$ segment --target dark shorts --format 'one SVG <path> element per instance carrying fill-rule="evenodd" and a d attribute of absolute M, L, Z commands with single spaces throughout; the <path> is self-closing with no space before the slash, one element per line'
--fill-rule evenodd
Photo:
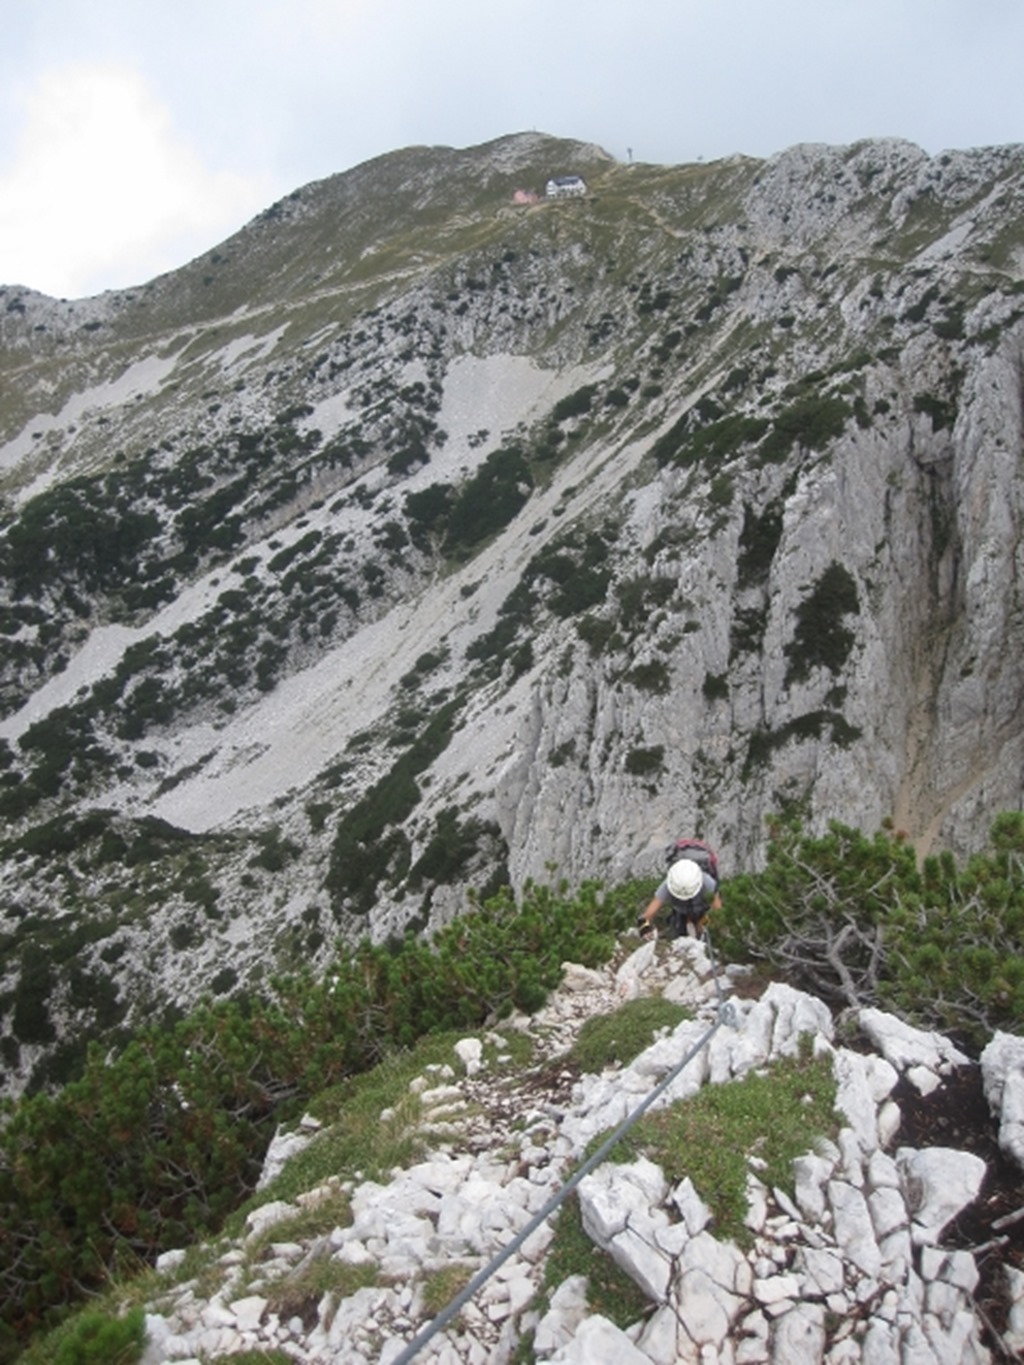
<path fill-rule="evenodd" d="M 664 937 L 669 940 L 689 936 L 699 938 L 703 935 L 701 926 L 706 914 L 706 907 L 700 906 L 691 911 L 681 908 L 674 908 L 667 919 Z"/>

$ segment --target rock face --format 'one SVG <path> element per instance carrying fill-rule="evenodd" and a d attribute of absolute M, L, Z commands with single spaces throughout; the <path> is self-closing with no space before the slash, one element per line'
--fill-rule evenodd
<path fill-rule="evenodd" d="M 273 1198 L 249 1215 L 246 1237 L 215 1252 L 213 1297 L 195 1281 L 175 1282 L 182 1256 L 173 1252 L 161 1262 L 169 1284 L 149 1303 L 147 1365 L 243 1350 L 277 1349 L 302 1362 L 508 1362 L 527 1332 L 536 1360 L 591 1365 L 702 1363 L 929 1361 L 949 1365 L 990 1361 L 1020 1346 L 1020 1273 L 1007 1279 L 1009 1333 L 996 1344 L 973 1306 L 980 1270 L 971 1252 L 943 1246 L 943 1230 L 980 1195 L 986 1164 L 968 1151 L 900 1146 L 893 1091 L 902 1076 L 931 1091 L 967 1062 L 948 1041 L 873 1011 L 869 1023 L 878 1052 L 851 1051 L 836 1041 L 830 1014 L 820 1001 L 777 983 L 755 1000 L 723 998 L 701 948 L 684 940 L 669 947 L 646 944 L 615 971 L 573 971 L 542 1012 L 519 1025 L 556 1058 L 585 1019 L 614 1008 L 633 992 L 670 991 L 693 1002 L 696 1015 L 620 1069 L 582 1077 L 565 1098 L 534 1091 L 517 1102 L 481 1067 L 473 1039 L 462 1043 L 449 1066 L 416 1082 L 431 1143 L 426 1155 L 382 1184 L 346 1179 L 351 1218 L 311 1241 L 292 1240 L 288 1232 L 298 1211 L 338 1197 L 338 1178 L 285 1203 Z M 583 1228 L 643 1292 L 649 1308 L 635 1323 L 621 1328 L 589 1309 L 586 1276 L 544 1281 L 556 1197 L 595 1136 L 614 1128 L 669 1076 L 672 1082 L 653 1103 L 659 1109 L 709 1085 L 727 1085 L 796 1051 L 807 1034 L 834 1065 L 842 1123 L 835 1141 L 820 1142 L 794 1163 L 793 1194 L 763 1184 L 755 1154 L 747 1162 L 749 1250 L 716 1236 L 711 1212 L 688 1177 L 673 1185 L 649 1158 L 593 1164 L 577 1183 Z M 342 1298 L 327 1292 L 303 1314 L 281 1314 L 282 1286 L 318 1260 L 363 1269 L 367 1286 Z M 455 1318 L 433 1330 L 424 1299 L 426 1281 L 453 1264 L 480 1281 Z M 989 1060 L 1005 1104 L 1016 1083 L 996 1059 Z"/>
<path fill-rule="evenodd" d="M 46 1082 L 82 1041 L 134 1020 L 138 999 L 175 1006 L 256 983 L 275 965 L 326 959 L 334 942 L 435 927 L 461 910 L 468 891 L 547 875 L 625 877 L 653 872 L 662 844 L 682 832 L 707 835 L 730 872 L 759 865 L 768 815 L 798 805 L 813 831 L 835 818 L 870 831 L 889 816 L 921 847 L 977 848 L 999 810 L 1020 807 L 1023 760 L 1021 599 L 1024 148 L 982 149 L 930 157 L 903 141 L 796 147 L 764 162 L 739 158 L 702 167 L 621 167 L 594 147 L 530 134 L 469 150 L 411 149 L 295 192 L 204 259 L 135 291 L 65 304 L 14 288 L 0 294 L 0 495 L 0 810 L 12 835 L 4 845 L 2 929 L 17 946 L 0 966 L 5 1090 Z M 515 208 L 514 190 L 545 182 L 553 168 L 584 175 L 587 198 Z"/>

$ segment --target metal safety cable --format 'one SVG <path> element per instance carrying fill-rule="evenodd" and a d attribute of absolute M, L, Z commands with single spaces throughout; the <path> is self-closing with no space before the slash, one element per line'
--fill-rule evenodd
<path fill-rule="evenodd" d="M 718 999 L 717 1017 L 701 1038 L 602 1144 L 494 1258 L 476 1274 L 456 1297 L 392 1360 L 391 1365 L 407 1365 L 458 1313 L 491 1277 L 558 1208 L 588 1174 L 605 1159 L 612 1149 L 710 1041 L 722 1024 L 735 1025 L 735 1014 L 730 1003 L 724 999 L 711 947 L 710 936 L 705 933 Z"/>

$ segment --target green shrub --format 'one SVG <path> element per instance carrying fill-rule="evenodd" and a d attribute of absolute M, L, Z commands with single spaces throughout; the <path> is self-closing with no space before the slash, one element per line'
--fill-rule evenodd
<path fill-rule="evenodd" d="M 626 755 L 625 766 L 627 772 L 636 776 L 655 776 L 664 773 L 664 746 L 659 745 L 649 747 L 637 746 L 630 750 Z"/>
<path fill-rule="evenodd" d="M 408 882 L 410 889 L 418 890 L 426 880 L 437 884 L 450 884 L 458 880 L 476 854 L 492 840 L 502 841 L 499 826 L 471 817 L 461 822 L 457 808 L 449 807 L 438 814 L 434 833 L 411 868 Z"/>
<path fill-rule="evenodd" d="M 566 765 L 576 754 L 576 741 L 573 737 L 566 741 L 549 752 L 547 761 L 550 767 L 556 768 Z"/>
<path fill-rule="evenodd" d="M 499 449 L 488 456 L 472 477 L 455 491 L 446 518 L 443 546 L 445 553 L 460 558 L 509 524 L 528 501 L 533 485 L 533 479 L 525 459 L 517 449 Z"/>
<path fill-rule="evenodd" d="M 925 317 L 930 306 L 939 296 L 939 287 L 933 284 L 926 290 L 918 301 L 905 310 L 903 316 L 904 320 L 915 324 L 921 322 Z"/>
<path fill-rule="evenodd" d="M 659 467 L 673 464 L 686 468 L 702 462 L 713 469 L 726 460 L 739 454 L 743 447 L 761 439 L 769 425 L 765 419 L 736 414 L 700 426 L 700 410 L 693 410 L 686 413 L 652 445 L 652 454 Z"/>
<path fill-rule="evenodd" d="M 759 728 L 751 731 L 748 737 L 747 752 L 743 773 L 746 778 L 757 768 L 766 764 L 774 752 L 792 741 L 811 738 L 820 738 L 828 731 L 831 742 L 839 747 L 845 748 L 859 738 L 862 732 L 859 727 L 852 726 L 840 713 L 825 708 L 802 714 L 774 730 Z"/>
<path fill-rule="evenodd" d="M 250 866 L 257 865 L 268 871 L 275 872 L 282 870 L 300 851 L 300 847 L 291 840 L 282 838 L 279 828 L 274 827 L 261 833 L 257 838 L 259 845 L 259 851 L 251 861 Z"/>
<path fill-rule="evenodd" d="M 957 413 L 957 407 L 955 402 L 942 399 L 930 394 L 917 394 L 913 400 L 914 412 L 925 414 L 930 417 L 933 432 L 952 429 L 954 425 Z"/>
<path fill-rule="evenodd" d="M 767 606 L 757 607 L 736 607 L 730 631 L 730 663 L 745 653 L 753 653 L 760 650 L 767 624 Z"/>
<path fill-rule="evenodd" d="M 823 449 L 827 443 L 841 435 L 852 412 L 850 405 L 842 398 L 827 396 L 811 396 L 798 401 L 775 416 L 771 431 L 760 444 L 759 451 L 762 461 L 779 464 L 786 459 L 796 444 L 814 452 Z"/>
<path fill-rule="evenodd" d="M 178 951 L 183 951 L 196 945 L 199 940 L 199 932 L 193 921 L 189 920 L 176 924 L 170 929 L 168 937 L 171 947 Z"/>
<path fill-rule="evenodd" d="M 763 583 L 768 577 L 773 559 L 782 536 L 784 515 L 784 504 L 778 499 L 765 506 L 760 513 L 748 503 L 744 508 L 744 518 L 739 539 L 739 553 L 737 559 L 737 587 L 741 589 Z"/>
<path fill-rule="evenodd" d="M 124 1317 L 112 1317 L 98 1310 L 86 1310 L 76 1317 L 70 1327 L 55 1346 L 52 1365 L 135 1365 L 142 1355 L 146 1341 L 144 1312 L 141 1306 L 130 1310 Z"/>
<path fill-rule="evenodd" d="M 514 446 L 493 451 L 466 481 L 454 489 L 446 484 L 435 484 L 406 496 L 405 509 L 411 539 L 418 548 L 429 549 L 432 545 L 456 560 L 465 559 L 484 541 L 508 525 L 527 502 L 533 487 L 533 477 L 523 454 Z"/>
<path fill-rule="evenodd" d="M 806 681 L 816 666 L 826 668 L 834 675 L 842 670 L 855 642 L 855 633 L 843 624 L 844 617 L 857 614 L 860 609 L 856 583 L 847 569 L 834 560 L 826 569 L 808 595 L 796 609 L 797 622 L 792 640 L 783 647 L 788 661 L 785 678 L 786 685 Z"/>
<path fill-rule="evenodd" d="M 670 601 L 676 592 L 677 582 L 668 576 L 654 577 L 647 575 L 639 575 L 624 579 L 615 586 L 615 595 L 619 601 L 618 623 L 621 629 L 633 635 L 645 629 L 653 612 Z"/>
<path fill-rule="evenodd" d="M 727 700 L 729 695 L 728 674 L 715 675 L 706 672 L 702 688 L 703 695 L 708 701 Z"/>
<path fill-rule="evenodd" d="M 999 817 L 992 827 L 989 848 L 959 867 L 949 853 L 925 858 L 919 869 L 911 843 L 898 831 L 880 830 L 872 837 L 834 821 L 824 836 L 806 836 L 797 820 L 780 821 L 773 827 L 764 873 L 731 878 L 719 920 L 718 945 L 723 952 L 757 960 L 786 973 L 789 981 L 848 1006 L 853 991 L 859 1004 L 877 1004 L 925 1027 L 951 1031 L 982 1045 L 996 1028 L 1019 1031 L 1024 1022 L 1024 815 L 1014 812 Z"/>
<path fill-rule="evenodd" d="M 731 506 L 734 496 L 734 482 L 730 476 L 722 474 L 712 479 L 708 495 L 709 505 L 714 508 L 723 509 Z"/>
<path fill-rule="evenodd" d="M 945 317 L 936 321 L 933 325 L 933 329 L 936 335 L 942 339 L 952 341 L 963 340 L 965 335 L 965 312 L 963 303 L 956 302 L 950 305 Z"/>
<path fill-rule="evenodd" d="M 405 498 L 405 512 L 412 542 L 422 549 L 429 549 L 432 537 L 439 537 L 443 530 L 453 494 L 452 488 L 448 484 L 436 483 L 421 490 L 407 494 Z"/>
<path fill-rule="evenodd" d="M 553 615 L 561 619 L 577 616 L 604 602 L 612 578 L 608 551 L 617 534 L 617 528 L 610 522 L 597 530 L 570 531 L 534 556 L 501 607 L 495 627 L 471 643 L 466 652 L 467 660 L 479 660 L 490 676 L 495 676 L 505 662 L 513 660 L 518 673 L 531 666 L 532 652 L 520 639 L 521 631 L 534 628 L 537 608 L 542 602 Z M 580 632 L 589 642 L 604 634 L 605 627 L 596 616 L 580 627 Z"/>
<path fill-rule="evenodd" d="M 312 530 L 271 557 L 267 564 L 267 569 L 272 573 L 280 573 L 297 558 L 309 555 L 322 539 L 322 531 Z M 239 595 L 241 600 L 236 601 L 234 609 L 248 605 L 244 596 Z M 221 594 L 222 602 L 229 594 Z"/>
<path fill-rule="evenodd" d="M 592 384 L 583 386 L 557 402 L 552 410 L 551 418 L 553 422 L 558 423 L 584 415 L 590 411 L 598 387 Z"/>
<path fill-rule="evenodd" d="M 399 826 L 408 818 L 420 796 L 416 775 L 431 764 L 448 745 L 461 704 L 455 700 L 440 708 L 405 754 L 339 819 L 332 845 L 326 886 L 337 909 L 366 915 L 376 902 L 379 885 L 402 878 L 409 871 L 410 845 Z"/>
<path fill-rule="evenodd" d="M 656 695 L 666 695 L 670 689 L 670 674 L 667 665 L 659 660 L 635 666 L 624 674 L 624 681 L 638 689 Z"/>
<path fill-rule="evenodd" d="M 575 625 L 577 633 L 588 647 L 591 654 L 597 656 L 603 654 L 607 648 L 613 648 L 622 643 L 617 631 L 615 622 L 594 613 L 589 613 L 577 619 Z"/>
<path fill-rule="evenodd" d="M 575 616 L 604 602 L 612 575 L 608 559 L 609 541 L 615 533 L 606 528 L 601 532 L 569 533 L 534 556 L 527 566 L 524 578 L 526 589 L 532 596 L 537 594 L 539 584 L 545 580 L 553 585 L 544 603 L 554 615 L 562 619 Z"/>
<path fill-rule="evenodd" d="M 232 966 L 225 966 L 213 978 L 210 984 L 210 991 L 215 996 L 225 995 L 234 988 L 238 981 L 238 973 Z"/>
<path fill-rule="evenodd" d="M 23 949 L 17 982 L 13 991 L 13 1009 L 11 1028 L 14 1037 L 23 1044 L 43 1044 L 53 1042 L 57 1035 L 50 1016 L 50 999 L 57 981 L 49 954 L 38 944 L 29 941 Z"/>

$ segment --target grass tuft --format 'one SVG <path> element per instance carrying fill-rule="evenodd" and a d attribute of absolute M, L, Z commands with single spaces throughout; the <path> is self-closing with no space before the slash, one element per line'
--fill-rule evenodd
<path fill-rule="evenodd" d="M 696 1095 L 665 1110 L 644 1116 L 614 1151 L 612 1160 L 629 1161 L 642 1153 L 661 1166 L 672 1185 L 688 1176 L 713 1214 L 715 1237 L 733 1240 L 745 1248 L 752 1244 L 752 1234 L 743 1221 L 749 1211 L 746 1189 L 751 1155 L 757 1158 L 756 1176 L 767 1186 L 793 1193 L 793 1161 L 821 1138 L 835 1138 L 842 1123 L 835 1112 L 836 1084 L 830 1056 L 811 1059 L 809 1038 L 798 1056 L 777 1061 L 771 1068 L 730 1083 L 704 1086 Z"/>
<path fill-rule="evenodd" d="M 659 997 L 650 996 L 628 1001 L 612 1014 L 592 1017 L 582 1025 L 569 1055 L 571 1060 L 587 1072 L 596 1072 L 616 1063 L 626 1065 L 649 1046 L 659 1030 L 670 1030 L 692 1015 L 685 1008 Z"/>

